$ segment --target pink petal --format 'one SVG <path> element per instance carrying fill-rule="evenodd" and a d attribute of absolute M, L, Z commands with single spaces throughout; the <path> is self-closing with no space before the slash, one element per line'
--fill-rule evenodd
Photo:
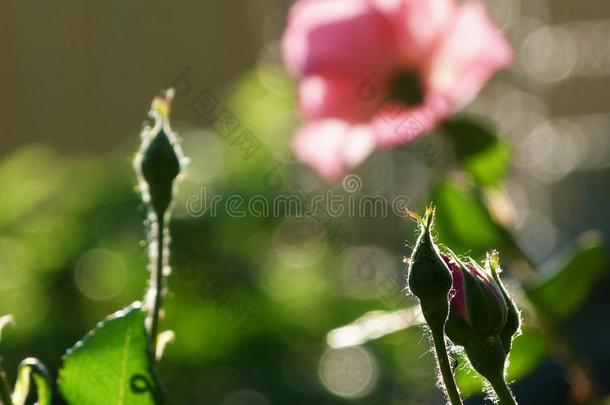
<path fill-rule="evenodd" d="M 455 310 L 456 314 L 462 317 L 468 322 L 470 322 L 470 318 L 467 309 L 466 295 L 465 288 L 464 276 L 460 267 L 457 263 L 446 255 L 442 253 L 442 258 L 448 266 L 451 272 L 453 280 L 452 289 L 452 296 L 450 302 Z"/>
<path fill-rule="evenodd" d="M 480 90 L 487 81 L 500 69 L 510 64 L 512 60 L 512 49 L 503 36 L 499 29 L 492 20 L 483 4 L 477 1 L 470 1 L 461 6 L 458 10 L 452 27 L 446 34 L 446 38 L 440 45 L 431 64 L 427 79 L 429 91 L 446 97 L 453 110 L 458 109 L 469 102 Z"/>
<path fill-rule="evenodd" d="M 374 149 L 374 138 L 365 126 L 352 126 L 340 120 L 332 119 L 317 121 L 312 121 L 298 131 L 293 141 L 292 148 L 298 159 L 314 168 L 326 181 L 334 181 L 340 179 L 349 170 L 363 161 Z"/>
<path fill-rule="evenodd" d="M 367 0 L 298 0 L 290 10 L 287 27 L 282 40 L 284 60 L 289 70 L 298 75 L 304 75 L 326 73 L 349 73 L 358 75 L 363 79 L 372 73 L 386 71 L 395 63 L 393 50 L 395 41 L 391 25 L 385 16 Z"/>
<path fill-rule="evenodd" d="M 433 130 L 438 124 L 443 119 L 448 115 L 449 111 L 446 101 L 442 98 L 431 95 L 427 96 L 424 104 L 416 107 L 406 107 L 400 104 L 391 102 L 386 102 L 377 110 L 375 118 L 371 122 L 370 126 L 380 147 L 389 147 L 412 142 L 424 134 Z"/>
<path fill-rule="evenodd" d="M 333 118 L 340 118 L 352 122 L 356 122 L 368 119 L 376 110 L 385 92 L 376 80 L 364 80 L 360 78 L 343 76 L 339 77 L 312 75 L 302 79 L 299 85 L 299 94 L 301 110 L 305 117 L 312 119 Z"/>
<path fill-rule="evenodd" d="M 398 51 L 403 62 L 410 65 L 420 65 L 425 63 L 432 49 L 447 30 L 456 11 L 456 5 L 454 0 L 374 0 L 379 8 L 385 11 L 393 23 L 398 41 Z"/>

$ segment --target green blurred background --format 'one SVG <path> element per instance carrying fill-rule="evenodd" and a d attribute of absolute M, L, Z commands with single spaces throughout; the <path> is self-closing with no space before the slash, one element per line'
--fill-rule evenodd
<path fill-rule="evenodd" d="M 319 217 L 313 222 L 294 216 L 236 218 L 221 210 L 217 215 L 191 210 L 201 194 L 275 197 L 286 194 L 324 192 L 330 188 L 290 156 L 289 141 L 299 121 L 294 105 L 294 86 L 281 69 L 277 46 L 289 2 L 279 0 L 196 2 L 22 2 L 7 0 L 0 15 L 0 77 L 4 89 L 0 123 L 0 314 L 12 314 L 17 322 L 4 331 L 0 348 L 3 367 L 13 376 L 18 362 L 26 356 L 38 356 L 55 374 L 64 352 L 105 316 L 140 298 L 147 286 L 146 255 L 143 245 L 145 210 L 137 194 L 131 160 L 139 142 L 139 132 L 153 95 L 172 85 L 179 86 L 173 112 L 173 127 L 183 136 L 185 153 L 191 158 L 188 176 L 181 184 L 172 225 L 172 274 L 163 327 L 176 331 L 176 340 L 168 347 L 160 370 L 173 404 L 265 405 L 270 404 L 435 404 L 443 402 L 435 386 L 433 357 L 419 327 L 402 329 L 396 319 L 379 321 L 382 327 L 402 330 L 359 346 L 340 350 L 328 348 L 327 333 L 371 311 L 398 311 L 414 303 L 402 294 L 405 257 L 414 238 L 414 224 L 402 217 Z M 516 50 L 517 64 L 497 77 L 463 113 L 497 127 L 502 144 L 513 152 L 505 184 L 516 214 L 513 223 L 519 244 L 546 275 L 558 271 L 561 256 L 603 246 L 609 234 L 610 102 L 610 8 L 605 1 L 496 0 L 487 2 Z M 433 135 L 436 155 L 423 143 L 377 153 L 357 169 L 362 193 L 409 197 L 409 208 L 419 210 L 431 197 L 439 204 L 439 237 L 450 246 L 479 258 L 486 249 L 509 247 L 467 193 L 468 184 L 460 170 L 460 154 L 441 133 Z M 610 391 L 610 326 L 607 262 L 596 256 L 591 261 L 576 262 L 576 274 L 551 299 L 562 300 L 574 286 L 579 301 L 556 321 L 559 333 L 574 346 L 595 377 L 601 394 Z M 533 333 L 522 339 L 516 392 L 522 404 L 568 404 L 569 385 L 564 372 L 543 340 Z M 201 116 L 191 103 L 202 90 L 217 99 L 216 114 L 227 108 L 263 144 L 249 160 L 214 127 L 211 115 Z M 508 280 L 518 261 L 507 252 Z M 490 152 L 492 167 L 507 156 Z M 482 396 L 474 394 L 469 403 L 482 403 Z M 346 194 L 340 183 L 329 189 Z"/>

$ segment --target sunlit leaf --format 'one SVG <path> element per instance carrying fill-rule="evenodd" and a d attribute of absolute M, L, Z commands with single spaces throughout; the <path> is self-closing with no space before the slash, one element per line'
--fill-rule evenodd
<path fill-rule="evenodd" d="M 510 383 L 528 374 L 535 369 L 541 361 L 545 359 L 549 353 L 549 347 L 548 342 L 544 336 L 538 331 L 532 329 L 524 328 L 523 334 L 514 339 L 509 359 L 509 365 L 507 371 L 507 379 Z"/>
<path fill-rule="evenodd" d="M 465 171 L 469 173 L 474 181 L 480 185 L 485 186 L 497 184 L 507 173 L 510 163 L 510 152 L 507 145 L 499 138 L 490 129 L 483 125 L 464 118 L 450 120 L 443 125 L 443 133 L 454 142 L 456 153 L 462 164 Z"/>
<path fill-rule="evenodd" d="M 88 405 L 103 405 L 107 404 L 126 405 L 146 405 L 159 403 L 159 388 L 153 371 L 151 367 L 147 344 L 147 336 L 144 324 L 145 313 L 137 303 L 108 317 L 72 348 L 68 350 L 64 359 L 64 364 L 59 374 L 59 389 L 69 404 Z"/>
<path fill-rule="evenodd" d="M 596 282 L 602 274 L 608 263 L 608 253 L 601 243 L 601 239 L 595 233 L 582 236 L 577 247 L 558 261 L 560 265 L 556 266 L 553 271 L 528 287 L 526 291 L 533 304 L 546 315 L 559 320 L 565 319 L 579 309 L 586 299 Z"/>

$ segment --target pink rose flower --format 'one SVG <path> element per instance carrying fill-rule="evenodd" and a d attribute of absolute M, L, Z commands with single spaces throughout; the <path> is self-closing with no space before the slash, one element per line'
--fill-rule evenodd
<path fill-rule="evenodd" d="M 512 59 L 512 50 L 479 0 L 472 0 L 459 5 L 453 0 L 298 0 L 291 9 L 282 43 L 285 64 L 290 72 L 299 78 L 299 97 L 301 113 L 310 121 L 298 131 L 293 142 L 293 149 L 299 159 L 313 167 L 327 180 L 336 180 L 362 161 L 377 148 L 389 147 L 413 141 L 470 101 L 495 72 L 509 64 Z"/>

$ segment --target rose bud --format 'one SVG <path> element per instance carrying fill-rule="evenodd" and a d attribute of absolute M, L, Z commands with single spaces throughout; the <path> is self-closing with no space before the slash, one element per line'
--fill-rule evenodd
<path fill-rule="evenodd" d="M 484 269 L 471 259 L 468 263 L 464 263 L 451 252 L 451 256 L 443 256 L 451 269 L 454 281 L 450 306 L 450 312 L 446 325 L 446 334 L 456 344 L 464 347 L 465 352 L 473 368 L 490 382 L 496 392 L 500 391 L 505 399 L 513 397 L 505 382 L 506 362 L 513 336 L 518 331 L 520 324 L 519 312 L 498 278 L 499 265 L 496 252 L 488 255 Z"/>
<path fill-rule="evenodd" d="M 454 343 L 464 346 L 473 338 L 482 339 L 498 335 L 506 325 L 508 313 L 508 305 L 500 287 L 494 278 L 474 261 L 464 263 L 454 255 L 443 255 L 443 258 L 451 270 L 453 278 L 452 296 L 450 300 L 450 314 L 446 326 L 446 332 L 448 336 Z"/>
<path fill-rule="evenodd" d="M 169 124 L 169 113 L 173 94 L 173 90 L 168 90 L 164 96 L 157 97 L 153 101 L 149 115 L 154 121 L 154 127 L 145 127 L 142 133 L 142 144 L 134 163 L 139 179 L 139 186 L 145 201 L 150 204 L 158 219 L 162 217 L 168 209 L 172 200 L 174 191 L 174 181 L 182 171 L 185 160 L 178 141 L 178 137 L 172 130 Z"/>
<path fill-rule="evenodd" d="M 425 320 L 431 328 L 442 329 L 449 313 L 449 299 L 448 295 L 452 284 L 452 276 L 447 264 L 442 258 L 431 234 L 434 226 L 435 206 L 429 205 L 423 219 L 413 212 L 409 212 L 410 216 L 418 221 L 420 228 L 420 233 L 410 260 L 408 272 L 408 288 L 419 300 Z"/>

